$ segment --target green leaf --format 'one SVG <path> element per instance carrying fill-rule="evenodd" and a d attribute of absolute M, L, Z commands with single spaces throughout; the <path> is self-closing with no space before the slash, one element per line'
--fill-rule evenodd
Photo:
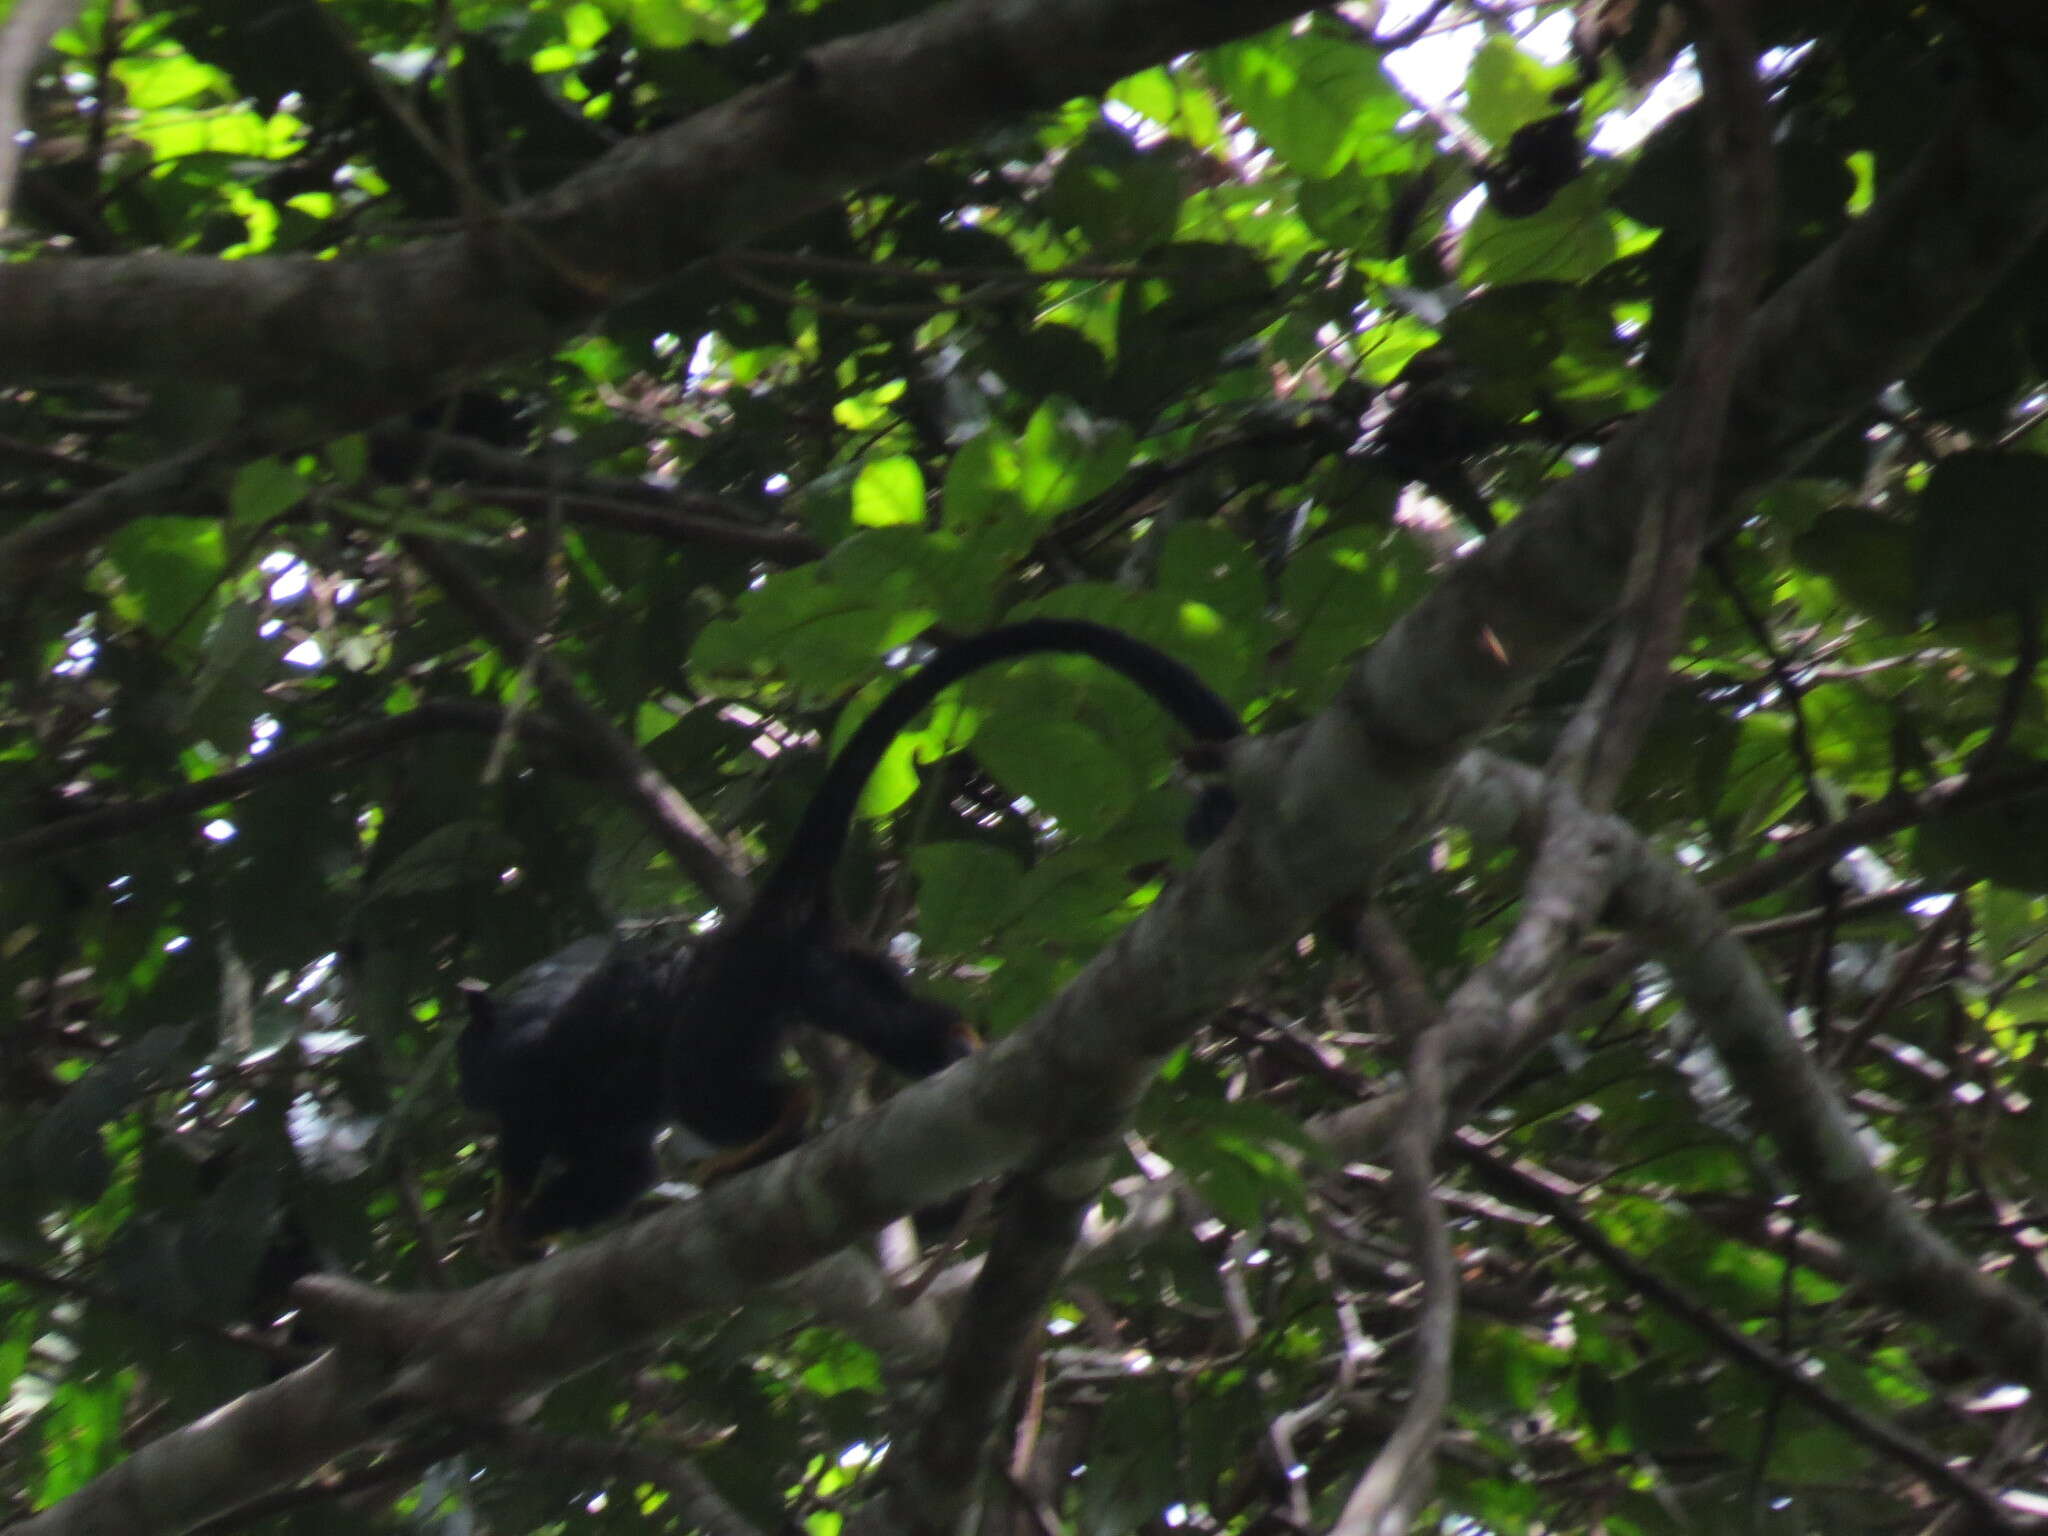
<path fill-rule="evenodd" d="M 1828 578 L 1846 600 L 1900 633 L 1917 628 L 1916 615 L 1920 579 L 1913 535 L 1903 524 L 1850 506 L 1836 506 L 1822 513 L 1807 531 L 1793 540 L 1791 550 L 1797 563 Z"/>
<path fill-rule="evenodd" d="M 1176 1454 L 1178 1411 L 1170 1393 L 1156 1382 L 1136 1381 L 1116 1386 L 1099 1417 L 1097 1435 L 1080 1478 L 1080 1509 L 1076 1529 L 1084 1536 L 1122 1536 L 1160 1524 L 1159 1516 L 1183 1494 Z"/>
<path fill-rule="evenodd" d="M 1104 868 L 1098 851 L 1089 848 L 1062 847 L 1030 868 L 1014 888 L 1012 924 L 1037 935 L 1042 945 L 1069 953 L 1076 960 L 1085 959 L 1101 941 L 1119 927 L 1129 911 L 1128 883 L 1122 871 Z"/>
<path fill-rule="evenodd" d="M 42 1475 L 34 1493 L 37 1506 L 46 1506 L 68 1497 L 122 1457 L 120 1438 L 126 1401 L 134 1386 L 130 1373 L 122 1370 L 97 1378 L 73 1379 L 50 1403 L 49 1422 L 41 1440 L 43 1451 Z"/>
<path fill-rule="evenodd" d="M 1141 153 L 1124 133 L 1100 124 L 1062 159 L 1047 197 L 1052 216 L 1080 230 L 1105 255 L 1142 253 L 1173 238 L 1181 206 L 1181 174 L 1176 156 L 1167 152 Z"/>
<path fill-rule="evenodd" d="M 224 541 L 219 526 L 211 520 L 177 517 L 147 517 L 126 525 L 106 542 L 107 561 L 120 573 L 124 595 L 135 604 L 143 623 L 160 638 L 171 638 L 202 614 L 205 602 L 226 573 L 227 564 Z"/>
<path fill-rule="evenodd" d="M 857 525 L 873 528 L 904 526 L 921 527 L 925 520 L 925 481 L 918 463 L 906 455 L 864 462 L 854 484 L 852 518 Z"/>
<path fill-rule="evenodd" d="M 1067 831 L 1082 838 L 1100 835 L 1127 813 L 1141 786 L 1130 765 L 1090 731 L 1068 721 L 1043 717 L 1023 718 L 997 711 L 980 723 L 972 743 L 975 756 L 1005 787 L 1026 796 Z"/>
<path fill-rule="evenodd" d="M 1164 539 L 1155 576 L 1157 594 L 1178 606 L 1192 604 L 1213 610 L 1239 631 L 1239 643 L 1229 647 L 1242 657 L 1241 635 L 1263 624 L 1268 601 L 1256 556 L 1243 540 L 1215 522 L 1188 522 L 1174 527 Z M 1210 675 L 1211 686 L 1222 686 L 1218 678 Z"/>
<path fill-rule="evenodd" d="M 1024 329 L 1000 328 L 987 336 L 975 350 L 974 362 L 1002 379 L 1016 396 L 1026 399 L 1062 393 L 1082 400 L 1099 413 L 1124 415 L 1123 403 L 1108 387 L 1109 372 L 1102 345 L 1073 325 L 1048 321 Z"/>
<path fill-rule="evenodd" d="M 1205 89 L 1185 81 L 1162 65 L 1125 78 L 1110 92 L 1110 98 L 1130 107 L 1154 124 L 1175 128 L 1178 139 L 1199 149 L 1214 148 L 1223 137 L 1214 97 Z"/>
<path fill-rule="evenodd" d="M 456 889 L 480 883 L 495 883 L 505 870 L 517 864 L 520 854 L 519 845 L 492 822 L 471 819 L 437 827 L 405 849 L 371 885 L 364 899 L 373 904 L 401 897 Z"/>
<path fill-rule="evenodd" d="M 345 484 L 353 485 L 361 481 L 368 470 L 368 441 L 363 433 L 352 433 L 330 440 L 322 450 L 322 456 L 337 479 Z"/>
<path fill-rule="evenodd" d="M 1095 419 L 1070 401 L 1056 398 L 1043 402 L 1034 413 L 1017 448 L 1019 499 L 1035 516 L 1047 520 L 1108 488 L 1129 468 L 1134 436 L 1127 425 Z"/>
<path fill-rule="evenodd" d="M 1023 868 L 1013 856 L 989 844 L 961 841 L 920 844 L 912 853 L 909 862 L 918 882 L 919 930 L 928 950 L 942 955 L 978 954 L 986 947 L 1011 905 Z"/>
<path fill-rule="evenodd" d="M 875 432 L 887 425 L 896 413 L 896 406 L 905 393 L 905 382 L 899 378 L 890 378 L 870 389 L 843 396 L 833 404 L 832 412 L 835 423 L 851 432 L 865 434 Z"/>
<path fill-rule="evenodd" d="M 2023 602 L 2037 602 L 2048 589 L 2048 460 L 2033 454 L 1970 451 L 1945 456 L 1935 467 L 1919 503 L 1917 567 L 1923 608 L 1945 621 L 1967 621 L 2008 614 Z"/>
<path fill-rule="evenodd" d="M 69 1088 L 61 1100 L 40 1114 L 27 1141 L 33 1166 L 40 1182 L 56 1198 L 80 1205 L 92 1204 L 104 1194 L 111 1172 L 101 1131 L 113 1120 L 126 1113 L 141 1096 L 156 1089 L 187 1051 L 188 1030 L 160 1025 L 102 1061 Z"/>
<path fill-rule="evenodd" d="M 912 639 L 932 622 L 933 607 L 887 607 L 892 595 L 908 603 L 913 597 L 906 587 L 921 588 L 914 575 L 891 570 L 882 590 L 863 590 L 853 581 L 827 579 L 827 573 L 815 567 L 776 574 L 740 596 L 733 616 L 704 626 L 690 649 L 691 667 L 706 676 L 751 678 L 777 674 L 807 692 L 837 694 L 865 679 L 880 656 Z M 859 541 L 923 537 L 904 530 L 882 530 L 840 546 L 835 555 L 850 576 L 863 557 Z"/>
<path fill-rule="evenodd" d="M 937 622 L 959 630 L 976 630 L 989 624 L 996 583 L 1007 567 L 1015 543 L 997 531 L 987 531 L 965 540 L 949 534 L 895 527 L 861 532 L 841 542 L 827 558 L 822 569 L 823 588 L 886 616 L 886 628 L 868 656 L 876 659 L 913 639 Z"/>
<path fill-rule="evenodd" d="M 1255 1166 L 1240 1156 L 1241 1148 L 1187 1127 L 1159 1126 L 1149 1136 L 1157 1151 L 1191 1182 L 1205 1203 L 1231 1224 L 1250 1227 L 1261 1223 L 1268 1199 L 1276 1192 L 1267 1177 L 1272 1165 Z"/>
<path fill-rule="evenodd" d="M 294 507 L 307 494 L 308 483 L 298 472 L 273 457 L 248 462 L 237 470 L 230 488 L 228 500 L 231 522 L 240 525 L 257 524 L 271 520 Z"/>
<path fill-rule="evenodd" d="M 127 106 L 138 111 L 151 112 L 211 95 L 220 100 L 228 83 L 219 72 L 180 52 L 143 55 L 127 51 L 121 57 L 115 69 L 123 84 Z"/>
<path fill-rule="evenodd" d="M 1488 380 L 1504 375 L 1519 380 L 1538 379 L 1564 349 L 1579 290 L 1563 283 L 1533 282 L 1486 290 L 1461 304 L 1444 320 L 1443 337 L 1460 364 Z M 1611 318 L 1602 313 L 1599 319 L 1611 327 Z"/>
<path fill-rule="evenodd" d="M 873 1350 L 841 1335 L 818 1329 L 804 1331 L 796 1343 L 797 1352 L 815 1356 L 802 1374 L 805 1387 L 823 1398 L 851 1392 L 879 1393 L 883 1385 L 877 1358 Z"/>
<path fill-rule="evenodd" d="M 2048 894 L 2048 796 L 2036 796 L 1983 807 L 1930 821 L 1915 832 L 1914 864 L 1929 878 L 1937 880 L 1992 881 L 2015 890 Z"/>
<path fill-rule="evenodd" d="M 859 801 L 859 814 L 873 819 L 899 808 L 918 789 L 917 763 L 932 761 L 958 748 L 972 733 L 979 716 L 967 709 L 957 694 L 948 694 L 933 704 L 923 725 L 898 732 L 870 776 Z M 886 692 L 889 685 L 878 685 L 860 700 L 861 707 L 842 712 L 834 743 L 836 751 Z"/>
<path fill-rule="evenodd" d="M 1304 549 L 1288 564 L 1280 583 L 1281 624 L 1289 640 L 1282 675 L 1307 704 L 1320 702 L 1341 680 L 1343 664 L 1386 628 L 1405 606 L 1425 576 L 1407 541 L 1398 541 L 1377 530 L 1358 528 L 1343 530 Z"/>
<path fill-rule="evenodd" d="M 1465 83 L 1467 97 L 1463 111 L 1464 118 L 1496 149 L 1504 147 L 1516 129 L 1556 111 L 1551 92 L 1570 78 L 1568 69 L 1544 64 L 1524 51 L 1509 37 L 1495 34 L 1475 52 Z"/>
<path fill-rule="evenodd" d="M 1369 50 L 1328 37 L 1279 31 L 1212 51 L 1207 60 L 1254 131 L 1297 173 L 1310 178 L 1330 177 L 1374 139 L 1390 133 L 1406 110 Z"/>
<path fill-rule="evenodd" d="M 1578 282 L 1591 277 L 1613 262 L 1619 249 L 1605 199 L 1604 178 L 1597 168 L 1591 168 L 1564 187 L 1541 212 L 1525 218 L 1505 219 L 1489 205 L 1482 208 L 1467 231 L 1461 250 L 1460 278 L 1469 284 L 1483 282 L 1500 286 L 1541 281 Z"/>
<path fill-rule="evenodd" d="M 589 3 L 574 3 L 562 8 L 560 19 L 564 35 L 573 47 L 584 50 L 594 47 L 611 29 L 610 19 L 600 5 Z M 648 41 L 660 46 L 676 46 L 674 42 L 662 43 L 649 36 Z M 674 7 L 662 6 L 662 10 L 670 10 Z"/>
<path fill-rule="evenodd" d="M 229 758 L 240 757 L 250 746 L 252 721 L 267 707 L 263 689 L 275 670 L 271 645 L 260 636 L 262 616 L 254 604 L 238 601 L 225 604 L 207 633 L 197 674 L 182 711 L 183 723 Z"/>
<path fill-rule="evenodd" d="M 1369 253 L 1377 251 L 1385 242 L 1396 189 L 1392 178 L 1363 175 L 1354 168 L 1346 168 L 1329 177 L 1304 180 L 1297 194 L 1300 210 L 1310 229 L 1332 245 Z"/>
<path fill-rule="evenodd" d="M 636 35 L 656 49 L 679 51 L 691 44 L 706 45 L 730 42 L 729 24 L 720 15 L 672 0 L 625 0 L 624 8 Z"/>
<path fill-rule="evenodd" d="M 965 535 L 1022 520 L 1024 509 L 1018 493 L 1023 478 L 1017 443 L 997 426 L 987 427 L 956 451 L 948 467 L 942 497 L 942 526 L 946 531 Z"/>

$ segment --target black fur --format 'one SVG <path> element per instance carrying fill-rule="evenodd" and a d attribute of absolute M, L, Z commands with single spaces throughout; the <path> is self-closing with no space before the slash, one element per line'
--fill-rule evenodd
<path fill-rule="evenodd" d="M 592 1224 L 622 1210 L 655 1180 L 654 1136 L 671 1119 L 727 1151 L 717 1161 L 724 1172 L 761 1162 L 799 1141 L 809 1100 L 780 1070 L 780 1030 L 796 1018 L 851 1040 L 908 1077 L 927 1077 L 967 1053 L 974 1039 L 955 1009 L 920 996 L 893 961 L 844 941 L 831 905 L 830 886 L 863 787 L 890 742 L 952 682 L 995 662 L 1040 652 L 1083 653 L 1143 686 L 1199 743 L 1223 743 L 1242 733 L 1237 715 L 1183 665 L 1122 632 L 1084 621 L 1040 619 L 1007 626 L 943 647 L 865 719 L 829 770 L 748 912 L 689 950 L 587 939 L 530 968 L 493 993 L 471 993 L 472 1017 L 457 1045 L 464 1101 L 497 1119 L 508 1234 L 521 1245 L 555 1230 Z M 1203 840 L 1220 830 L 1232 810 L 1227 789 L 1208 789 L 1190 822 Z"/>

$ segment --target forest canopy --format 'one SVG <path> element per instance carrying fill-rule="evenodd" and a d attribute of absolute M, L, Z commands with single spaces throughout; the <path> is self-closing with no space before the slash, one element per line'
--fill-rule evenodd
<path fill-rule="evenodd" d="M 443 0 L 16 0 L 0 26 L 0 1505 L 7 1531 L 1287 1533 L 2015 1532 L 2048 1528 L 2048 724 L 2040 675 L 2048 550 L 2048 23 L 2027 0 L 1340 0 Z M 720 1043 L 796 1020 L 782 1063 L 811 1114 L 800 1148 L 716 1180 L 684 1128 L 662 1138 L 656 1187 L 620 1221 L 519 1244 L 492 1220 L 505 1132 L 458 1083 L 458 1040 L 484 989 L 556 984 L 599 951 L 686 968 L 737 929 L 837 751 L 894 685 L 967 636 L 1044 618 L 1113 625 L 1198 675 L 1250 734 L 1202 744 L 1116 672 L 1072 655 L 1004 662 L 949 688 L 882 756 L 831 889 L 855 957 L 829 987 L 904 974 L 958 1040 L 906 1082 L 786 977 L 710 1024 L 646 1009 L 647 1053 L 720 1092 Z"/>

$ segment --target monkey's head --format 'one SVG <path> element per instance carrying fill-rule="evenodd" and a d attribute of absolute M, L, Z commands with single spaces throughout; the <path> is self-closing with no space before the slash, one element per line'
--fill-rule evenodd
<path fill-rule="evenodd" d="M 980 1041 L 958 1010 L 916 992 L 901 969 L 884 957 L 856 947 L 831 947 L 807 952 L 797 982 L 797 1002 L 801 1015 L 816 1026 L 855 1042 L 892 1068 L 914 1079 L 930 1076 L 972 1052 Z"/>

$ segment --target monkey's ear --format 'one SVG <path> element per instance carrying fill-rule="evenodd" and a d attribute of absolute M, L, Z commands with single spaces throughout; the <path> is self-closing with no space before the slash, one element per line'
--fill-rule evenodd
<path fill-rule="evenodd" d="M 497 1013 L 490 996 L 490 989 L 482 982 L 474 978 L 465 978 L 457 984 L 458 991 L 462 994 L 468 1007 L 471 1025 L 479 1031 L 486 1033 L 494 1031 L 497 1025 Z"/>

